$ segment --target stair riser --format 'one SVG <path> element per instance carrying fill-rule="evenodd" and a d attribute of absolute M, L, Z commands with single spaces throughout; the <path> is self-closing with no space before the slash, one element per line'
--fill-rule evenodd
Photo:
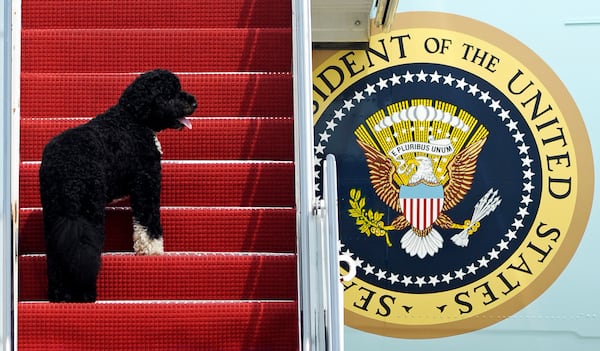
<path fill-rule="evenodd" d="M 293 160 L 293 144 L 289 141 L 293 139 L 293 120 L 289 118 L 232 118 L 190 118 L 194 129 L 178 131 L 167 130 L 160 133 L 158 137 L 162 145 L 163 155 L 163 160 Z M 33 161 L 40 160 L 43 148 L 52 137 L 67 129 L 88 121 L 90 119 L 22 119 L 21 124 L 21 161 Z"/>
<path fill-rule="evenodd" d="M 272 163 L 268 162 L 230 163 L 167 163 L 162 166 L 162 183 L 161 206 L 186 206 L 190 207 L 209 206 L 294 207 L 294 164 L 289 162 Z M 38 175 L 39 163 L 23 163 L 20 170 L 20 186 L 19 195 L 21 207 L 40 207 L 39 190 L 39 179 Z"/>
<path fill-rule="evenodd" d="M 196 255 L 170 255 L 158 256 L 104 255 L 102 261 L 102 265 L 98 279 L 98 300 L 236 300 L 259 299 L 287 299 L 292 300 L 296 298 L 296 255 L 235 255 L 218 254 Z M 47 300 L 47 282 L 45 256 L 20 256 L 19 261 L 20 301 Z"/>
<path fill-rule="evenodd" d="M 19 351 L 30 350 L 80 351 L 129 350 L 161 351 L 168 350 L 271 350 L 295 350 L 298 342 L 297 321 L 297 306 L 295 302 L 247 302 L 223 303 L 139 304 L 61 304 L 33 303 L 19 304 L 18 309 Z"/>
<path fill-rule="evenodd" d="M 290 253 L 295 252 L 295 208 L 275 208 L 263 209 L 241 208 L 236 209 L 226 208 L 161 208 L 161 220 L 164 230 L 164 245 L 166 251 L 191 252 L 271 252 Z M 132 252 L 132 219 L 130 210 L 123 208 L 108 208 L 106 215 L 104 252 L 119 251 Z M 44 253 L 45 249 L 41 208 L 20 210 L 19 223 L 19 254 Z"/>
<path fill-rule="evenodd" d="M 21 38 L 22 42 L 21 68 L 23 72 L 53 72 L 92 73 L 137 72 L 160 68 L 178 72 L 285 72 L 290 70 L 291 60 L 291 32 L 290 28 L 258 29 L 245 29 L 201 30 L 176 29 L 144 30 L 61 30 L 57 29 L 45 30 L 23 30 Z"/>
<path fill-rule="evenodd" d="M 120 0 L 56 0 L 50 1 L 42 0 L 23 1 L 22 11 L 23 15 L 23 28 L 29 29 L 38 28 L 117 28 L 121 29 L 132 28 L 212 28 L 243 27 L 247 28 L 260 27 L 264 28 L 273 27 L 291 27 L 291 5 L 290 1 L 272 0 L 232 0 L 224 2 L 218 1 L 213 2 L 192 0 L 181 0 L 174 2 L 159 0 L 131 1 L 124 2 Z"/>
<path fill-rule="evenodd" d="M 289 73 L 273 74 L 180 74 L 182 88 L 196 96 L 199 105 L 193 116 L 224 117 L 290 117 L 293 113 L 292 86 L 292 77 Z M 134 74 L 108 74 L 104 75 L 82 74 L 40 74 L 22 73 L 21 78 L 21 117 L 26 118 L 34 118 L 93 117 L 103 112 L 109 107 L 115 105 L 124 88 L 138 75 Z"/>

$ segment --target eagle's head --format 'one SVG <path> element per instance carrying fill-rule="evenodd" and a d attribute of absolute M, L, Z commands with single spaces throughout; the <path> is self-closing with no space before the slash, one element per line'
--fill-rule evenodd
<path fill-rule="evenodd" d="M 438 185 L 439 182 L 433 171 L 433 167 L 431 159 L 425 156 L 416 156 L 415 158 L 408 161 L 408 163 L 413 163 L 416 165 L 416 169 L 408 181 L 408 185 L 415 185 L 419 183 L 424 183 L 430 185 Z"/>

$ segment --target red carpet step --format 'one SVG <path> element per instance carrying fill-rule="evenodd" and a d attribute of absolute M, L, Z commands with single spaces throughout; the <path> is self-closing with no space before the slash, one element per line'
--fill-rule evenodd
<path fill-rule="evenodd" d="M 180 350 L 294 350 L 298 341 L 297 326 L 298 315 L 296 301 L 210 301 L 209 302 L 115 303 L 75 304 L 55 304 L 32 302 L 19 304 L 18 312 L 19 316 L 18 325 L 19 334 L 18 345 L 20 351 L 37 350 L 59 351 L 131 350 L 136 349 L 149 351 Z"/>
<path fill-rule="evenodd" d="M 290 207 L 294 205 L 294 163 L 285 161 L 275 162 L 251 161 L 208 161 L 204 162 L 166 161 L 162 163 L 162 183 L 161 206 L 185 206 L 189 207 L 208 206 L 227 206 Z M 20 171 L 20 189 L 19 194 L 21 206 L 27 208 L 41 206 L 39 198 L 39 180 L 38 176 L 39 162 L 22 163 Z"/>
<path fill-rule="evenodd" d="M 294 208 L 221 207 L 220 207 L 162 207 L 161 212 L 161 219 L 164 231 L 164 245 L 166 251 L 217 252 L 256 252 L 295 253 L 296 228 L 295 220 L 296 212 Z M 132 252 L 132 216 L 129 208 L 112 208 L 107 209 L 106 215 L 104 252 Z M 20 210 L 19 225 L 20 230 L 19 245 L 19 254 L 41 253 L 45 252 L 42 224 L 42 212 L 40 208 L 29 208 Z"/>
<path fill-rule="evenodd" d="M 169 130 L 161 132 L 158 136 L 162 146 L 164 160 L 293 160 L 293 143 L 289 143 L 293 136 L 293 118 L 277 117 L 247 117 L 197 118 L 191 117 L 193 129 L 177 131 Z M 34 161 L 40 159 L 43 148 L 50 139 L 64 130 L 87 122 L 89 118 L 26 118 L 21 120 L 21 161 Z"/>
<path fill-rule="evenodd" d="M 193 116 L 220 117 L 290 117 L 293 113 L 292 84 L 292 75 L 288 73 L 238 73 L 216 74 L 191 74 L 179 73 L 183 88 L 196 96 L 199 105 Z M 136 77 L 136 73 L 122 74 L 106 73 L 108 74 L 57 73 L 45 74 L 24 72 L 21 76 L 21 114 L 23 118 L 74 117 L 93 117 L 115 104 L 125 87 Z M 288 141 L 293 145 L 293 138 Z"/>
<path fill-rule="evenodd" d="M 102 266 L 98 282 L 98 300 L 207 300 L 294 299 L 297 293 L 296 280 L 295 255 L 291 254 L 179 253 L 168 253 L 160 256 L 136 256 L 132 254 L 104 254 L 102 260 Z M 47 300 L 47 285 L 45 255 L 24 255 L 19 258 L 19 279 L 21 286 L 18 297 L 22 301 Z"/>
<path fill-rule="evenodd" d="M 169 69 L 176 72 L 222 72 L 226 71 L 249 72 L 289 72 L 291 63 L 291 28 L 227 28 L 218 30 L 206 29 L 102 29 L 98 30 L 62 29 L 31 29 L 22 31 L 22 46 L 21 69 L 25 72 L 103 73 L 147 71 L 159 67 Z"/>
<path fill-rule="evenodd" d="M 122 0 L 51 0 L 29 0 L 23 2 L 23 27 L 27 29 L 54 28 L 115 28 L 119 29 L 132 28 L 213 28 L 291 27 L 291 1 L 271 0 L 244 0 L 212 1 L 180 0 L 175 2 L 160 0 L 130 1 L 125 7 Z"/>

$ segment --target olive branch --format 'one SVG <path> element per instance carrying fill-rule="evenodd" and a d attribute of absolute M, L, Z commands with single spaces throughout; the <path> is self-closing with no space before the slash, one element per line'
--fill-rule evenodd
<path fill-rule="evenodd" d="M 385 236 L 388 247 L 392 246 L 389 236 L 388 231 L 394 229 L 394 227 L 389 225 L 387 227 L 382 220 L 384 214 L 370 209 L 365 211 L 366 199 L 363 197 L 360 189 L 351 189 L 349 203 L 351 207 L 348 211 L 350 216 L 356 219 L 355 222 L 360 232 L 368 236 L 374 235 L 378 237 Z"/>

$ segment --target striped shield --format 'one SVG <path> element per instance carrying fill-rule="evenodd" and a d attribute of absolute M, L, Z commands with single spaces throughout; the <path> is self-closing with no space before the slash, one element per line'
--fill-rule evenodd
<path fill-rule="evenodd" d="M 405 217 L 410 224 L 415 228 L 422 230 L 431 227 L 438 217 L 441 211 L 444 201 L 442 185 L 431 186 L 424 184 L 418 184 L 413 186 L 401 186 L 399 194 L 400 200 L 400 206 Z"/>

